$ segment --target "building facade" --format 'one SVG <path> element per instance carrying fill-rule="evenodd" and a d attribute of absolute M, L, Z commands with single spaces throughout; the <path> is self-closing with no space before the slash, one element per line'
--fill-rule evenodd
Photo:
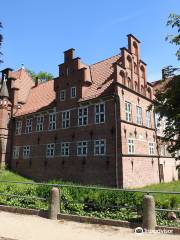
<path fill-rule="evenodd" d="M 7 165 L 13 170 L 25 176 L 41 181 L 52 179 L 61 179 L 65 181 L 78 182 L 84 184 L 91 184 L 129 188 L 137 187 L 162 181 L 171 181 L 177 179 L 176 160 L 166 153 L 159 150 L 158 132 L 153 111 L 148 108 L 154 102 L 153 85 L 147 82 L 146 65 L 140 58 L 140 41 L 129 33 L 128 38 L 128 48 L 121 48 L 120 53 L 102 61 L 91 65 L 84 64 L 79 57 L 74 58 L 74 49 L 70 49 L 64 52 L 64 63 L 59 65 L 59 77 L 44 83 L 34 82 L 28 74 L 26 70 L 22 68 L 16 71 L 9 69 L 3 69 L 2 74 L 0 97 L 0 147 L 1 166 Z"/>

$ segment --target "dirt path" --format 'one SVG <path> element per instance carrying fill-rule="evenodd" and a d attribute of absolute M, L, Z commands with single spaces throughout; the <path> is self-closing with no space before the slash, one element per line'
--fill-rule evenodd
<path fill-rule="evenodd" d="M 140 240 L 180 240 L 180 235 L 166 234 L 141 234 L 143 235 L 135 234 L 132 230 L 124 228 L 97 225 L 80 223 L 65 221 L 55 221 L 42 218 L 36 216 L 32 216 L 22 215 L 4 212 L 0 211 L 0 240 L 63 240 Z"/>

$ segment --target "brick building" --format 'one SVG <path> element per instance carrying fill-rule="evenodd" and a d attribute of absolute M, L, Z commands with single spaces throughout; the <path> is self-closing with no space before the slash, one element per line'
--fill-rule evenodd
<path fill-rule="evenodd" d="M 91 65 L 84 64 L 79 57 L 74 58 L 74 49 L 70 49 L 64 52 L 64 63 L 59 65 L 59 77 L 44 83 L 34 82 L 23 67 L 15 72 L 8 68 L 2 71 L 2 75 L 0 95 L 0 153 L 1 166 L 6 164 L 12 169 L 25 176 L 38 180 L 59 179 L 87 184 L 96 184 L 121 187 L 135 187 L 155 183 L 177 179 L 176 162 L 166 151 L 159 151 L 157 144 L 159 130 L 155 126 L 155 118 L 153 112 L 148 110 L 149 105 L 153 103 L 153 85 L 147 82 L 146 65 L 140 58 L 140 41 L 129 33 L 128 38 L 128 48 L 121 48 L 119 54 Z"/>

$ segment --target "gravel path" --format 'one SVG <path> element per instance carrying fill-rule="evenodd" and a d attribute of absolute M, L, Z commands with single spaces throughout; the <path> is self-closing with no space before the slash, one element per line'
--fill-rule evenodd
<path fill-rule="evenodd" d="M 140 240 L 138 239 L 145 240 L 180 240 L 180 235 L 166 234 L 136 234 L 130 229 L 117 227 L 105 226 L 90 224 L 79 223 L 67 221 L 55 221 L 42 218 L 35 216 L 22 215 L 11 213 L 4 212 L 0 211 L 0 240 Z"/>

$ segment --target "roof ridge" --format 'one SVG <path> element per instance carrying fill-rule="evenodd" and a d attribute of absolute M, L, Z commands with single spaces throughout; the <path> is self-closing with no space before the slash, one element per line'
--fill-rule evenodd
<path fill-rule="evenodd" d="M 30 89 L 32 90 L 33 89 L 37 89 L 37 87 L 44 85 L 52 81 L 54 81 L 54 79 L 50 79 L 50 80 L 43 82 L 40 83 L 36 86 L 34 86 Z"/>
<path fill-rule="evenodd" d="M 115 55 L 114 55 L 103 60 L 102 60 L 90 65 L 90 67 L 94 65 L 98 64 L 105 61 L 117 56 L 121 54 L 120 53 Z"/>

